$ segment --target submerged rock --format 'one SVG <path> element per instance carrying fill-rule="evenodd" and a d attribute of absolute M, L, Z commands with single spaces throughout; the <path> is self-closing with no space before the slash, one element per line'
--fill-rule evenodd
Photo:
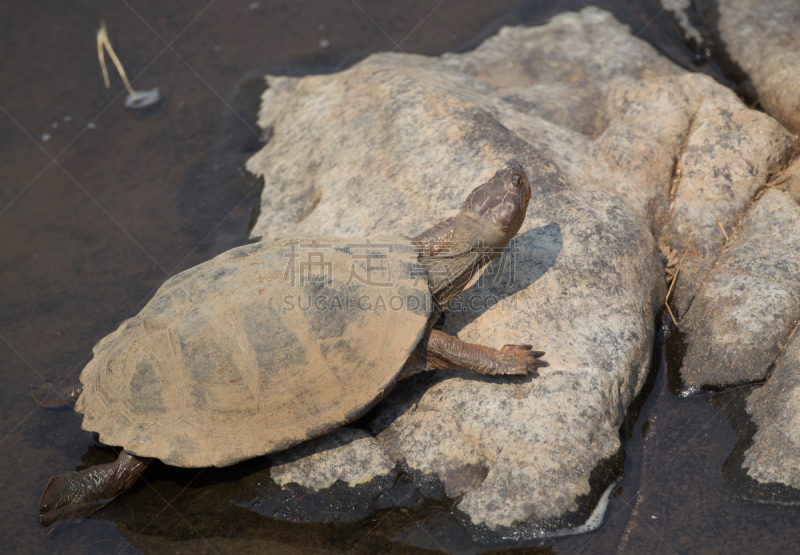
<path fill-rule="evenodd" d="M 260 214 L 252 233 L 264 239 L 308 231 L 357 237 L 390 233 L 417 234 L 456 212 L 467 193 L 512 159 L 522 163 L 534 190 L 525 224 L 509 249 L 456 299 L 446 317 L 445 330 L 465 340 L 495 347 L 527 342 L 544 351 L 551 366 L 538 378 L 493 378 L 457 371 L 438 371 L 404 380 L 362 423 L 372 434 L 342 445 L 307 444 L 305 456 L 281 465 L 274 478 L 292 488 L 286 476 L 319 473 L 326 482 L 298 487 L 346 487 L 353 475 L 360 482 L 392 475 L 390 459 L 426 498 L 455 498 L 453 516 L 472 536 L 488 543 L 503 538 L 528 538 L 584 523 L 605 490 L 619 475 L 623 454 L 618 431 L 645 382 L 650 365 L 655 317 L 665 299 L 666 280 L 656 243 L 688 255 L 673 294 L 680 315 L 685 313 L 748 203 L 785 160 L 792 144 L 791 135 L 770 117 L 747 108 L 735 95 L 709 78 L 682 71 L 602 10 L 587 8 L 578 13 L 561 14 L 545 26 L 505 28 L 473 52 L 435 57 L 379 53 L 337 74 L 298 78 L 268 76 L 259 122 L 272 138 L 248 163 L 248 169 L 265 180 Z M 383 462 L 380 470 L 355 469 L 370 452 Z"/>

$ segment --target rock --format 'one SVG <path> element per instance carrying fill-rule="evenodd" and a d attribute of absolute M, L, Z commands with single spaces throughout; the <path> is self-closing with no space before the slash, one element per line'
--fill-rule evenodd
<path fill-rule="evenodd" d="M 718 12 L 718 32 L 731 59 L 736 62 L 752 81 L 758 93 L 758 99 L 768 114 L 774 117 L 795 133 L 800 132 L 800 97 L 797 93 L 800 88 L 800 36 L 797 32 L 797 26 L 800 19 L 800 4 L 794 0 L 718 0 L 716 4 Z"/>
<path fill-rule="evenodd" d="M 268 474 L 278 488 L 264 488 L 257 498 L 246 503 L 249 509 L 266 517 L 295 522 L 313 521 L 322 522 L 351 522 L 363 519 L 376 510 L 404 505 L 411 505 L 423 496 L 410 481 L 401 477 L 397 463 L 372 436 L 363 430 L 345 427 L 287 450 L 269 456 L 272 466 Z"/>
<path fill-rule="evenodd" d="M 744 407 L 735 412 L 735 421 L 747 423 L 738 430 L 739 439 L 725 466 L 726 478 L 733 495 L 760 502 L 800 505 L 800 452 L 800 421 L 797 417 L 797 402 L 800 397 L 800 337 L 797 332 L 800 310 L 795 303 L 791 308 L 775 307 L 778 318 L 776 337 L 766 337 L 766 350 L 773 352 L 782 350 L 773 367 L 767 368 L 766 383 L 755 389 L 747 398 Z M 770 228 L 773 232 L 771 243 L 780 242 L 784 249 L 775 265 L 782 265 L 779 276 L 790 283 L 797 284 L 800 261 L 800 241 L 797 227 L 800 197 L 800 161 L 796 161 L 772 180 L 772 189 L 763 196 L 781 200 L 783 209 Z M 795 229 L 787 225 L 787 212 Z M 792 312 L 788 319 L 782 312 Z M 772 283 L 770 288 L 776 288 L 780 284 Z M 791 335 L 785 333 L 788 326 Z"/>
<path fill-rule="evenodd" d="M 793 418 L 793 395 L 797 395 L 797 324 L 800 319 L 800 218 L 800 165 L 797 161 L 775 175 L 767 192 L 743 215 L 733 243 L 726 247 L 716 262 L 713 255 L 703 261 L 712 268 L 705 283 L 689 275 L 699 288 L 681 326 L 686 344 L 681 375 L 685 392 L 768 380 L 747 399 L 747 411 L 752 417 L 752 428 L 742 435 L 726 465 L 734 494 L 759 501 L 796 504 L 800 499 L 797 466 L 797 439 L 800 435 L 800 422 Z M 797 33 L 800 5 L 794 0 L 720 0 L 715 3 L 717 32 L 728 56 L 751 81 L 764 110 L 794 133 L 800 132 L 800 39 Z M 766 172 L 775 173 L 784 165 L 780 162 Z"/>
<path fill-rule="evenodd" d="M 674 299 L 681 315 L 685 312 L 704 276 L 705 271 L 713 265 L 739 217 L 746 208 L 758 189 L 765 184 L 770 173 L 777 171 L 787 159 L 792 147 L 792 137 L 778 122 L 763 114 L 746 108 L 733 92 L 703 81 L 697 83 L 705 90 L 692 122 L 686 144 L 679 162 L 680 174 L 676 180 L 671 210 L 660 241 L 687 256 L 685 268 L 687 272 L 679 282 L 682 286 L 674 291 Z"/>
<path fill-rule="evenodd" d="M 788 194 L 770 188 L 747 213 L 734 241 L 727 246 L 699 291 L 680 328 L 687 344 L 681 374 L 685 390 L 693 392 L 706 388 L 720 389 L 740 384 L 763 380 L 783 347 L 800 314 L 800 206 Z"/>
<path fill-rule="evenodd" d="M 753 445 L 745 453 L 743 465 L 749 476 L 761 483 L 785 485 L 800 491 L 800 370 L 800 334 L 795 332 L 778 360 L 767 383 L 752 393 L 747 400 L 747 411 L 758 428 L 753 438 Z M 799 501 L 795 495 L 795 503 Z"/>
<path fill-rule="evenodd" d="M 294 483 L 311 490 L 319 490 L 329 487 L 339 480 L 350 486 L 355 486 L 366 482 L 377 476 L 391 473 L 395 467 L 395 461 L 363 430 L 344 427 L 319 438 L 302 444 L 296 447 L 270 456 L 273 465 L 270 471 L 271 478 L 279 485 Z"/>
<path fill-rule="evenodd" d="M 508 343 L 529 343 L 546 352 L 550 366 L 539 379 L 489 378 L 457 371 L 427 373 L 404 381 L 362 422 L 374 435 L 318 453 L 312 445 L 305 472 L 319 471 L 325 478 L 370 475 L 349 467 L 361 459 L 352 455 L 353 443 L 362 443 L 381 461 L 387 452 L 426 498 L 454 497 L 453 515 L 473 536 L 489 543 L 502 537 L 528 538 L 583 523 L 619 472 L 623 454 L 618 431 L 647 377 L 656 319 L 667 289 L 655 239 L 694 255 L 685 265 L 673 295 L 685 310 L 725 242 L 717 220 L 730 232 L 751 198 L 786 157 L 792 137 L 771 118 L 747 108 L 732 93 L 706 76 L 685 73 L 600 9 L 558 15 L 545 26 L 505 28 L 472 52 L 431 57 L 378 53 L 337 74 L 298 78 L 268 76 L 259 122 L 272 139 L 248 162 L 248 169 L 265 180 L 260 213 L 252 234 L 265 239 L 309 231 L 355 237 L 392 233 L 416 234 L 456 212 L 468 192 L 513 158 L 526 168 L 534 191 L 525 224 L 510 247 L 454 301 L 444 328 L 465 340 L 498 347 Z"/>
<path fill-rule="evenodd" d="M 793 198 L 796 202 L 800 203 L 800 159 L 796 159 L 793 163 L 788 166 L 784 171 L 777 175 L 770 185 L 780 190 L 785 192 Z"/>
<path fill-rule="evenodd" d="M 527 28 L 505 27 L 494 37 L 487 40 L 474 51 L 463 54 L 444 54 L 436 64 L 479 79 L 493 86 L 486 92 L 513 105 L 516 111 L 532 115 L 590 138 L 598 137 L 614 119 L 614 107 L 609 105 L 614 96 L 612 92 L 622 83 L 635 86 L 638 81 L 657 77 L 685 75 L 685 72 L 644 41 L 632 39 L 628 27 L 619 23 L 610 13 L 590 7 L 577 14 L 565 13 L 553 18 L 547 25 Z M 647 102 L 646 95 L 639 95 L 639 101 Z"/>

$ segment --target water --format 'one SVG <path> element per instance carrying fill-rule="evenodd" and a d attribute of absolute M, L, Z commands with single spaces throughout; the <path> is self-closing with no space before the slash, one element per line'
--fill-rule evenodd
<path fill-rule="evenodd" d="M 390 539 L 413 524 L 449 510 L 448 502 L 379 512 L 359 523 L 303 524 L 268 519 L 242 505 L 266 487 L 266 462 L 260 458 L 226 470 L 183 470 L 157 465 L 135 489 L 93 517 L 45 529 L 38 526 L 37 500 L 51 474 L 113 459 L 113 455 L 80 429 L 80 416 L 69 410 L 47 411 L 36 407 L 29 395 L 30 387 L 77 377 L 97 341 L 142 307 L 164 279 L 245 241 L 258 185 L 241 171 L 242 162 L 263 140 L 253 121 L 260 74 L 332 71 L 375 51 L 392 50 L 429 54 L 468 49 L 507 22 L 539 23 L 561 10 L 583 8 L 583 2 L 458 1 L 338 2 L 324 0 L 285 2 L 62 2 L 33 0 L 0 4 L 0 370 L 0 503 L 2 552 L 49 553 L 214 553 L 424 552 L 423 547 Z M 727 495 L 721 470 L 736 440 L 727 416 L 736 404 L 723 394 L 681 401 L 668 392 L 664 367 L 654 377 L 652 391 L 626 440 L 625 474 L 612 494 L 604 525 L 595 532 L 543 541 L 523 551 L 553 553 L 800 552 L 798 509 L 737 501 Z M 676 38 L 673 23 L 647 0 L 630 1 L 595 2 L 614 11 L 644 38 L 687 68 L 693 63 L 696 51 Z M 161 87 L 162 102 L 137 113 L 123 110 L 124 90 L 112 68 L 112 90 L 104 90 L 95 52 L 95 32 L 104 19 L 113 45 L 138 90 Z M 697 68 L 725 81 L 714 61 Z M 455 533 L 448 547 L 466 550 Z M 438 539 L 447 544 L 448 530 L 439 531 Z"/>

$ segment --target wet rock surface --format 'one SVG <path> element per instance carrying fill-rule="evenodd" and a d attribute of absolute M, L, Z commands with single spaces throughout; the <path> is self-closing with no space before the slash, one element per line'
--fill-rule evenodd
<path fill-rule="evenodd" d="M 681 256 L 683 263 L 671 300 L 678 320 L 702 322 L 703 306 L 695 297 L 712 286 L 739 266 L 761 263 L 746 250 L 728 252 L 725 247 L 760 242 L 759 230 L 737 232 L 748 208 L 773 173 L 780 171 L 792 152 L 792 135 L 769 116 L 747 108 L 733 93 L 707 77 L 682 71 L 600 9 L 588 8 L 577 14 L 562 14 L 540 28 L 505 28 L 474 51 L 435 58 L 379 53 L 338 74 L 297 78 L 269 76 L 259 121 L 271 139 L 248 163 L 248 169 L 265 180 L 260 214 L 252 233 L 263 240 L 308 231 L 358 237 L 387 233 L 415 234 L 456 213 L 466 193 L 512 159 L 521 162 L 534 189 L 526 222 L 507 253 L 470 284 L 447 315 L 444 330 L 468 341 L 494 346 L 527 342 L 544 351 L 551 366 L 538 378 L 488 378 L 459 371 L 437 372 L 405 380 L 361 422 L 372 433 L 358 440 L 389 467 L 389 456 L 427 499 L 453 498 L 453 516 L 475 539 L 528 538 L 583 523 L 619 470 L 622 454 L 618 430 L 648 376 L 656 312 L 662 307 L 667 286 L 657 243 L 672 261 Z M 358 460 L 352 443 L 316 449 L 282 466 L 279 472 L 342 478 L 331 487 L 344 487 Z M 761 340 L 760 376 L 784 343 L 788 315 L 765 308 L 751 317 L 756 328 L 764 319 L 780 319 Z M 794 202 L 789 194 L 774 192 L 758 201 L 780 214 Z M 383 470 L 365 473 L 358 480 L 394 475 Z M 767 270 L 754 273 L 762 279 L 757 287 L 774 277 Z M 703 328 L 709 342 L 716 344 L 719 336 Z M 708 313 L 720 310 L 710 298 Z"/>
<path fill-rule="evenodd" d="M 800 371 L 800 334 L 795 333 L 777 362 L 767 383 L 752 393 L 747 400 L 747 411 L 758 429 L 752 439 L 753 444 L 744 454 L 743 466 L 747 471 L 747 475 L 761 483 L 788 486 L 800 491 Z M 795 504 L 800 504 L 800 496 L 796 490 L 793 500 Z"/>

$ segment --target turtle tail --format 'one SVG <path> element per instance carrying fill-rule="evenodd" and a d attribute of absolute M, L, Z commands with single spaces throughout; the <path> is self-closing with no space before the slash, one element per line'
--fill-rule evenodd
<path fill-rule="evenodd" d="M 62 383 L 56 386 L 48 383 L 47 387 L 39 388 L 32 388 L 31 395 L 38 405 L 47 408 L 59 408 L 69 406 L 74 406 L 84 387 L 80 382 L 70 382 L 68 383 Z"/>

